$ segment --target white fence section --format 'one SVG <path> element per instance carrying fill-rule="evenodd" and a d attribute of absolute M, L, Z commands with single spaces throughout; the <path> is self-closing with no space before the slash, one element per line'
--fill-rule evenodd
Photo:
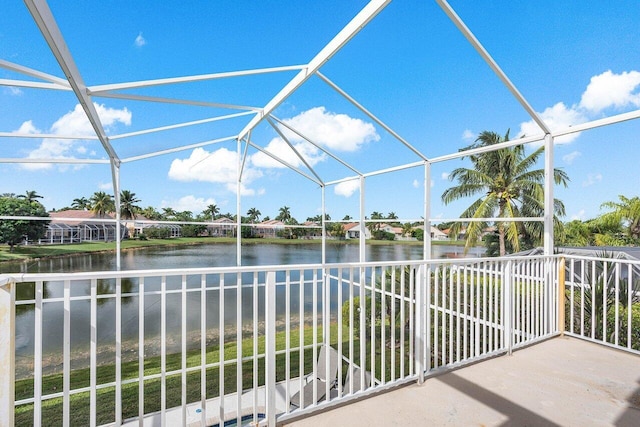
<path fill-rule="evenodd" d="M 565 275 L 565 313 L 567 334 L 640 354 L 640 262 L 620 259 L 612 259 L 604 252 L 600 257 L 566 256 Z"/>
<path fill-rule="evenodd" d="M 9 305 L 9 314 L 1 316 L 14 329 L 15 361 L 8 370 L 15 379 L 15 396 L 2 397 L 3 410 L 15 409 L 15 425 L 214 425 L 230 419 L 271 424 L 408 381 L 421 381 L 430 374 L 501 353 L 558 333 L 560 293 L 558 289 L 559 259 L 555 257 L 515 258 L 284 266 L 57 274 L 27 274 L 4 277 L 6 290 L 1 301 Z"/>

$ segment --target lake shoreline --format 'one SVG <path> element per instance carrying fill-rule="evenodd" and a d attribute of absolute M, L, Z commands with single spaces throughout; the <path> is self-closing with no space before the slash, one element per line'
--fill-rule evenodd
<path fill-rule="evenodd" d="M 82 243 L 58 245 L 39 245 L 19 246 L 13 253 L 9 253 L 7 248 L 0 249 L 0 264 L 17 264 L 52 259 L 71 257 L 79 255 L 112 253 L 116 251 L 115 242 L 86 242 Z M 202 237 L 200 238 L 188 238 L 156 239 L 143 241 L 127 239 L 121 242 L 121 252 L 126 252 L 159 247 L 169 248 L 173 247 L 207 245 L 236 244 L 236 238 Z M 318 245 L 322 244 L 322 239 L 312 239 L 248 238 L 242 240 L 242 245 L 247 246 L 259 244 L 290 245 Z M 395 245 L 418 246 L 424 245 L 422 241 L 403 241 L 373 240 L 366 240 L 367 245 Z M 343 240 L 327 239 L 327 246 L 358 245 L 358 239 Z M 464 246 L 465 241 L 432 241 L 432 245 Z"/>

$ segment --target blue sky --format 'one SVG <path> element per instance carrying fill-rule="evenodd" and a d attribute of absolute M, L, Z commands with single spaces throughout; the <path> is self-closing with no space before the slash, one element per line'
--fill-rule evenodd
<path fill-rule="evenodd" d="M 48 3 L 87 86 L 170 77 L 305 64 L 367 3 L 362 1 L 298 2 L 108 2 L 86 1 L 73 6 L 58 0 Z M 531 135 L 539 132 L 529 117 L 435 2 L 397 1 L 392 3 L 319 70 L 429 158 L 448 154 L 470 144 L 481 130 Z M 537 2 L 455 1 L 449 2 L 530 103 L 554 129 L 640 109 L 640 8 L 635 1 L 591 2 L 541 1 Z M 558 139 L 555 149 L 556 166 L 564 169 L 572 180 L 568 189 L 558 188 L 555 195 L 566 203 L 567 219 L 589 219 L 600 213 L 600 204 L 621 195 L 639 196 L 640 121 L 636 120 Z M 417 161 L 418 157 L 315 76 L 277 108 L 273 115 L 292 125 L 360 171 L 367 172 Z M 235 142 L 231 141 L 123 164 L 122 188 L 135 192 L 143 205 L 198 212 L 215 202 L 223 212 L 236 213 Z M 0 86 L 0 132 L 86 134 L 91 131 L 76 98 L 69 92 Z M 90 197 L 96 191 L 112 191 L 108 165 L 45 165 L 0 163 L 0 193 L 38 191 L 48 209 L 70 205 L 75 197 Z M 242 214 L 253 206 L 272 218 L 284 204 L 299 221 L 320 213 L 321 195 L 318 185 L 249 149 L 242 190 Z M 137 89 L 125 93 L 262 107 L 295 75 L 293 71 L 255 76 Z M 96 97 L 95 102 L 109 136 L 239 112 L 229 109 L 162 104 Z M 9 2 L 0 16 L 0 59 L 60 77 L 64 76 L 23 3 Z M 422 217 L 423 167 L 366 179 L 366 213 L 392 211 L 405 220 Z M 116 151 L 122 158 L 238 134 L 252 116 L 244 117 L 112 141 Z M 0 143 L 0 158 L 107 158 L 98 141 L 3 137 Z M 460 159 L 433 165 L 431 211 L 433 219 L 457 217 L 471 199 L 443 207 L 439 197 L 452 183 L 445 178 L 451 170 L 467 164 Z M 327 211 L 334 218 L 359 215 L 358 189 L 347 183 L 326 188 Z M 291 139 L 325 182 L 355 174 L 299 139 Z M 264 122 L 251 134 L 254 143 L 298 164 L 271 126 Z M 0 79 L 35 80 L 1 67 Z"/>

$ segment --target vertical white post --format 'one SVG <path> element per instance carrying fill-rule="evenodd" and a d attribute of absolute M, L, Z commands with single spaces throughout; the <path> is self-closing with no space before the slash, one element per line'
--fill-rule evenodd
<path fill-rule="evenodd" d="M 554 139 L 549 133 L 545 137 L 545 177 L 544 200 L 544 255 L 553 255 L 554 235 L 553 224 L 554 210 Z"/>
<path fill-rule="evenodd" d="M 242 160 L 241 151 L 241 141 L 238 137 L 237 142 L 237 176 L 236 207 L 237 216 L 236 221 L 236 262 L 237 266 L 242 266 L 241 236 L 241 221 L 242 217 L 241 212 L 241 165 Z"/>
<path fill-rule="evenodd" d="M 365 220 L 365 180 L 364 176 L 360 176 L 360 221 L 359 227 L 360 231 L 359 236 L 359 262 L 366 262 L 365 227 L 366 229 Z"/>
<path fill-rule="evenodd" d="M 431 234 L 430 230 L 431 228 L 430 211 L 431 189 L 431 163 L 425 161 L 424 180 L 424 209 L 423 213 L 424 217 L 423 249 L 423 259 L 427 260 L 431 259 Z"/>
<path fill-rule="evenodd" d="M 321 222 L 322 230 L 322 250 L 321 261 L 323 265 L 326 263 L 326 224 L 325 220 L 326 214 L 326 205 L 325 192 L 326 186 L 323 184 L 321 188 L 321 208 L 322 218 Z"/>
<path fill-rule="evenodd" d="M 115 232 L 116 248 L 116 268 L 119 272 L 121 269 L 121 237 L 120 233 L 121 223 L 121 210 L 120 187 L 120 170 L 119 163 L 117 166 L 114 159 L 111 159 L 112 180 L 113 184 L 116 215 L 116 228 Z"/>
<path fill-rule="evenodd" d="M 276 426 L 276 411 L 277 411 L 275 399 L 276 395 L 275 391 L 276 381 L 276 273 L 272 271 L 267 273 L 266 279 L 265 300 L 265 328 L 266 340 L 265 344 L 266 348 L 265 362 L 266 374 L 265 382 L 267 422 L 269 426 Z"/>
<path fill-rule="evenodd" d="M 12 279 L 4 277 L 0 277 L 0 362 L 0 378 L 3 378 L 0 382 L 0 427 L 9 427 L 14 425 L 15 383 L 15 285 Z"/>
<path fill-rule="evenodd" d="M 503 311 L 502 316 L 504 320 L 503 327 L 503 341 L 506 346 L 509 355 L 512 354 L 513 335 L 512 303 L 512 289 L 513 285 L 512 274 L 512 261 L 507 261 L 505 266 L 503 263 L 503 305 L 502 303 Z"/>
<path fill-rule="evenodd" d="M 423 363 L 424 357 L 424 346 L 425 338 L 428 332 L 424 328 L 424 303 L 425 275 L 426 265 L 424 264 L 418 268 L 415 286 L 415 335 L 414 337 L 415 343 L 414 347 L 415 351 L 415 365 L 418 376 L 418 384 L 422 384 L 424 381 L 424 374 L 425 368 Z"/>

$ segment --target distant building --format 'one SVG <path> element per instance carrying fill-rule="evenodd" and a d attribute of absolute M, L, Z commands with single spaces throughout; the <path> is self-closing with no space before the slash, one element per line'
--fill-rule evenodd
<path fill-rule="evenodd" d="M 355 222 L 351 223 L 344 224 L 345 239 L 360 239 L 360 222 Z M 371 239 L 371 233 L 367 226 L 364 226 L 365 239 Z"/>
<path fill-rule="evenodd" d="M 277 220 L 268 220 L 260 223 L 255 226 L 255 234 L 257 237 L 268 238 L 272 238 L 277 237 L 277 233 L 285 230 L 285 225 L 283 221 Z"/>
<path fill-rule="evenodd" d="M 225 217 L 220 218 L 216 219 L 207 224 L 207 231 L 209 236 L 216 237 L 233 237 L 235 233 L 236 223 L 235 221 L 229 218 Z"/>
<path fill-rule="evenodd" d="M 87 210 L 66 210 L 60 211 L 50 212 L 51 221 L 48 226 L 45 237 L 39 240 L 39 244 L 52 244 L 75 243 L 90 241 L 115 241 L 117 237 L 117 225 L 113 222 L 114 216 L 109 214 L 104 217 L 99 217 L 92 212 Z M 127 237 L 128 231 L 125 224 L 121 222 L 120 229 L 120 234 L 121 238 Z"/>
<path fill-rule="evenodd" d="M 430 230 L 430 236 L 432 240 L 442 241 L 449 240 L 449 237 L 447 232 L 448 230 L 443 231 L 431 225 Z M 424 226 L 420 225 L 413 228 L 424 230 Z"/>

